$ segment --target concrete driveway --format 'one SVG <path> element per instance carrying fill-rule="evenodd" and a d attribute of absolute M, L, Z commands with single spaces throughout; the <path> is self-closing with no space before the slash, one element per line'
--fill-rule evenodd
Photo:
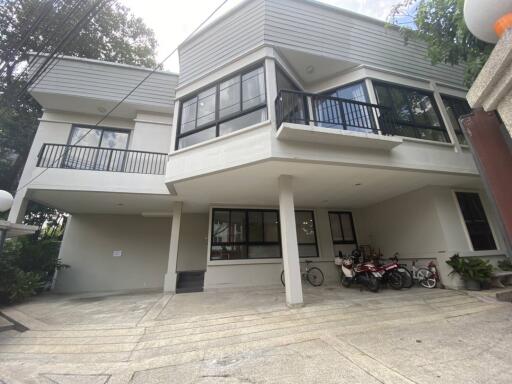
<path fill-rule="evenodd" d="M 35 298 L 27 303 L 5 309 L 4 313 L 31 328 L 23 333 L 12 331 L 0 333 L 0 383 L 93 383 L 97 384 L 132 383 L 323 383 L 372 383 L 512 383 L 512 321 L 512 305 L 449 290 L 428 290 L 419 288 L 401 291 L 384 290 L 377 294 L 335 287 L 305 288 L 306 307 L 290 310 L 284 306 L 284 290 L 280 288 L 183 294 L 172 296 L 156 292 L 73 295 L 48 294 Z"/>

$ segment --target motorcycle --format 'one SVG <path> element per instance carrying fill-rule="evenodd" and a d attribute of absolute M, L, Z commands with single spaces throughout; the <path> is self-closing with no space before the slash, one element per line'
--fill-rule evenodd
<path fill-rule="evenodd" d="M 393 262 L 386 264 L 377 267 L 379 271 L 382 275 L 382 283 L 388 285 L 392 288 L 396 290 L 400 290 L 404 286 L 403 275 L 402 276 L 403 269 L 397 262 L 393 261 Z"/>
<path fill-rule="evenodd" d="M 343 256 L 340 251 L 341 263 L 341 284 L 345 287 L 349 287 L 355 283 L 367 287 L 369 291 L 375 292 L 379 291 L 382 274 L 372 262 L 367 262 L 359 263 L 359 259 L 358 255 L 354 253 L 350 256 Z"/>

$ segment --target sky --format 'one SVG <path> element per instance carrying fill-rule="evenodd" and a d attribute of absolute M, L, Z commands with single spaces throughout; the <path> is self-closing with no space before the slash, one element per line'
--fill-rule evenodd
<path fill-rule="evenodd" d="M 162 61 L 178 45 L 220 4 L 223 0 L 120 0 L 120 2 L 129 7 L 135 15 L 142 18 L 148 26 L 154 30 L 158 42 L 157 53 L 157 61 Z M 392 6 L 400 0 L 320 0 L 320 2 L 354 11 L 378 19 L 385 20 L 389 14 Z M 176 52 L 164 65 L 164 69 L 175 72 L 179 72 L 178 56 Z M 226 4 L 220 9 L 214 18 L 220 16 L 243 1 L 241 0 L 228 0 Z"/>

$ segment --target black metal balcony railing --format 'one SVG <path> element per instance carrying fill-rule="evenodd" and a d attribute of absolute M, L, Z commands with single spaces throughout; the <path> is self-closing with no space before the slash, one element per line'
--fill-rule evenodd
<path fill-rule="evenodd" d="M 167 160 L 167 154 L 163 153 L 105 148 L 58 144 L 53 144 L 45 143 L 39 152 L 37 165 L 38 167 L 104 171 L 117 172 L 161 175 L 165 173 L 165 168 Z"/>
<path fill-rule="evenodd" d="M 284 122 L 309 125 L 311 123 L 317 126 L 330 128 L 371 133 L 393 134 L 394 121 L 391 109 L 386 107 L 368 103 L 322 95 L 297 91 L 281 90 L 276 100 L 276 110 L 277 128 Z"/>

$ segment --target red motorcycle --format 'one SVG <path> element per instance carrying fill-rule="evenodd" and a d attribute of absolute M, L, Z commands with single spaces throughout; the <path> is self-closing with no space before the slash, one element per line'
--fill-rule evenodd
<path fill-rule="evenodd" d="M 345 287 L 349 287 L 354 283 L 356 283 L 366 287 L 373 292 L 378 292 L 380 285 L 382 275 L 378 268 L 371 262 L 367 262 L 359 263 L 359 256 L 357 252 L 353 252 L 351 256 L 343 256 L 340 251 L 340 257 L 342 258 L 341 267 L 341 284 Z"/>
<path fill-rule="evenodd" d="M 393 262 L 379 266 L 378 269 L 382 276 L 382 283 L 387 284 L 392 288 L 396 290 L 400 290 L 404 285 L 402 275 L 402 271 L 401 273 L 402 268 L 398 262 L 394 261 Z"/>

